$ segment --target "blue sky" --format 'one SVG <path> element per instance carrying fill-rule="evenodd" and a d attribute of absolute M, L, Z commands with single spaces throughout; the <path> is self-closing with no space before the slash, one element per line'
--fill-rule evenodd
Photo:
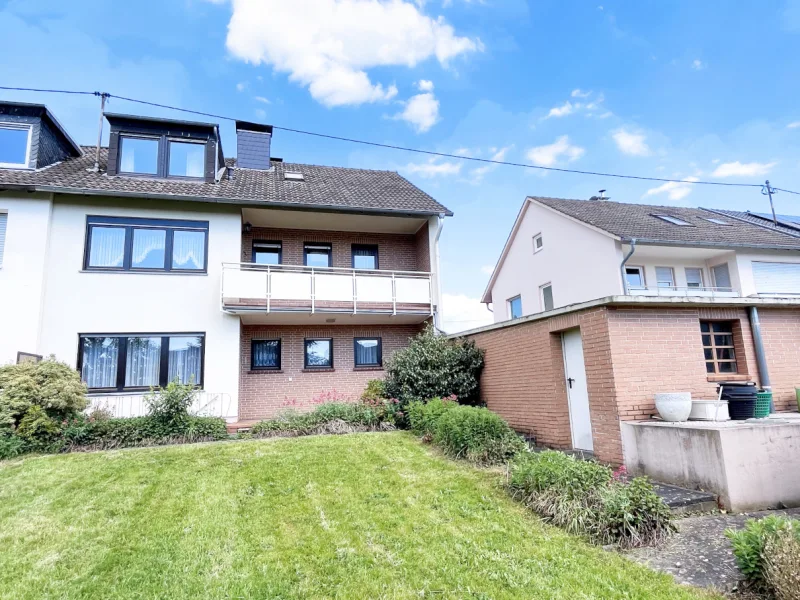
<path fill-rule="evenodd" d="M 97 90 L 285 126 L 438 151 L 553 166 L 661 177 L 759 183 L 768 177 L 775 186 L 800 191 L 800 0 L 724 1 L 658 1 L 371 0 L 170 0 L 126 2 L 29 0 L 0 3 L 0 54 L 0 85 Z M 431 160 L 426 157 L 276 132 L 274 154 L 293 161 L 399 171 L 457 213 L 446 225 L 441 241 L 445 317 L 451 330 L 479 326 L 489 315 L 477 302 L 525 195 L 588 198 L 602 188 L 616 201 L 769 210 L 759 190 L 641 182 L 478 165 L 453 159 Z M 0 97 L 46 103 L 81 144 L 94 142 L 98 106 L 94 98 L 3 92 Z M 184 117 L 115 100 L 110 111 Z M 778 211 L 800 215 L 800 196 L 777 194 Z M 233 128 L 223 121 L 223 139 L 228 155 L 236 149 Z"/>

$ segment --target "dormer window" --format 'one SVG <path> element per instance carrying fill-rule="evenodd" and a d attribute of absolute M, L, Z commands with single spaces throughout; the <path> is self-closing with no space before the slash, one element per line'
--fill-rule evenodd
<path fill-rule="evenodd" d="M 158 175 L 158 150 L 159 142 L 158 138 L 148 138 L 120 136 L 120 161 L 119 172 L 127 174 L 135 174 Z"/>
<path fill-rule="evenodd" d="M 0 123 L 0 168 L 26 168 L 29 166 L 31 143 L 31 127 L 28 125 L 19 125 L 11 123 Z"/>
<path fill-rule="evenodd" d="M 168 173 L 170 177 L 183 177 L 204 178 L 205 144 L 194 142 L 169 141 L 169 164 Z"/>

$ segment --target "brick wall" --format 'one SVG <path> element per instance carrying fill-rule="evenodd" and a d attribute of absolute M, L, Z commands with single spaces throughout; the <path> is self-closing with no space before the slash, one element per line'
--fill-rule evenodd
<path fill-rule="evenodd" d="M 762 334 L 776 409 L 777 411 L 797 410 L 795 387 L 800 387 L 800 310 L 772 309 L 766 309 L 761 308 L 758 313 L 761 322 Z"/>
<path fill-rule="evenodd" d="M 428 223 L 426 222 L 415 235 L 416 259 L 417 270 L 427 272 L 431 271 L 430 256 L 429 227 Z"/>
<path fill-rule="evenodd" d="M 288 408 L 300 410 L 309 409 L 313 406 L 312 399 L 321 393 L 335 390 L 353 399 L 358 398 L 369 380 L 384 377 L 383 369 L 355 369 L 354 364 L 353 337 L 381 337 L 384 363 L 396 350 L 407 346 L 410 339 L 422 329 L 422 325 L 338 326 L 291 326 L 243 325 L 241 337 L 239 405 L 239 417 L 243 420 L 269 418 Z M 304 338 L 333 338 L 334 369 L 329 371 L 304 372 Z M 251 343 L 252 339 L 281 339 L 281 371 L 251 371 Z"/>
<path fill-rule="evenodd" d="M 242 262 L 250 262 L 252 258 L 252 244 L 254 240 L 282 242 L 283 264 L 299 266 L 304 264 L 303 250 L 305 242 L 328 243 L 332 244 L 332 267 L 352 268 L 352 244 L 377 244 L 380 270 L 409 271 L 429 271 L 429 263 L 421 263 L 421 257 L 424 253 L 418 250 L 418 238 L 413 234 L 384 234 L 306 230 L 261 228 L 256 227 L 249 233 L 242 233 Z M 427 236 L 423 237 L 427 246 Z"/>

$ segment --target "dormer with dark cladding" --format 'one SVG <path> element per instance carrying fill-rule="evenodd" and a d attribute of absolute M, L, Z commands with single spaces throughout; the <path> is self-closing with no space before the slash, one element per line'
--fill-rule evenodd
<path fill-rule="evenodd" d="M 122 175 L 126 176 L 214 183 L 217 172 L 225 165 L 218 126 L 214 124 L 105 113 L 110 126 L 108 161 L 108 175 L 115 176 Z M 192 144 L 199 146 L 193 149 Z"/>
<path fill-rule="evenodd" d="M 0 129 L 16 132 L 13 142 L 19 142 L 20 151 L 12 153 L 20 158 L 8 163 L 0 160 L 0 168 L 39 169 L 72 158 L 82 156 L 81 148 L 73 141 L 45 105 L 16 102 L 0 102 Z"/>

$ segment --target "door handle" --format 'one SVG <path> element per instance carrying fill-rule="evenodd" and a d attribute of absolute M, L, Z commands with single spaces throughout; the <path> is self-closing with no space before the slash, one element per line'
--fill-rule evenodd
<path fill-rule="evenodd" d="M 575 380 L 575 379 L 570 377 L 568 378 L 567 379 L 569 386 L 569 388 L 572 389 L 572 385 Z"/>

